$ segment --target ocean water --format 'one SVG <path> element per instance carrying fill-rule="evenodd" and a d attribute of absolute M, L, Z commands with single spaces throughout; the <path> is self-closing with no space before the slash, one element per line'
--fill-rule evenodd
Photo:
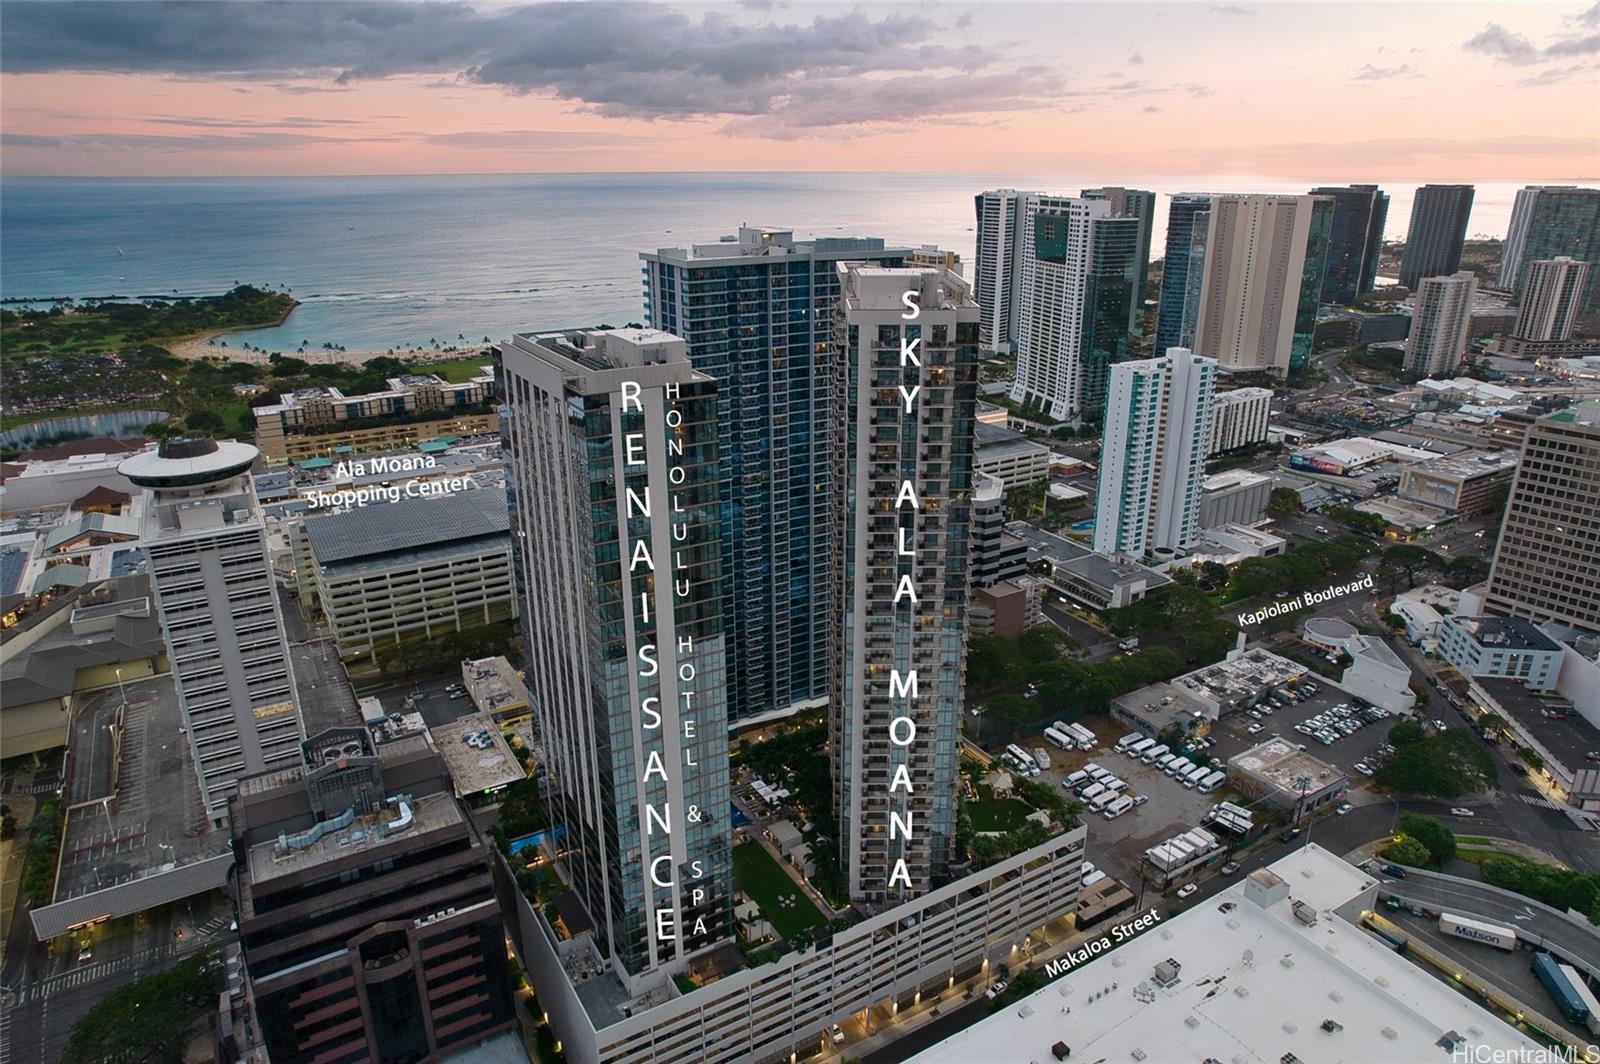
<path fill-rule="evenodd" d="M 960 252 L 971 277 L 973 194 L 986 188 L 1012 186 L 1072 193 L 1085 186 L 1119 183 L 1159 192 L 1152 256 L 1160 257 L 1167 194 L 1180 191 L 1303 192 L 1316 182 L 1198 176 L 1078 177 L 1000 174 L 615 174 L 263 179 L 5 179 L 0 182 L 0 298 L 205 295 L 242 283 L 288 288 L 301 303 L 280 328 L 238 334 L 229 340 L 286 352 L 331 343 L 356 351 L 479 342 L 521 331 L 643 320 L 639 251 L 713 241 L 744 223 L 796 230 L 796 235 L 873 235 L 913 245 L 931 243 Z M 1517 184 L 1478 185 L 1470 233 L 1503 236 Z M 1379 182 L 1391 196 L 1387 236 L 1404 236 L 1414 185 Z"/>

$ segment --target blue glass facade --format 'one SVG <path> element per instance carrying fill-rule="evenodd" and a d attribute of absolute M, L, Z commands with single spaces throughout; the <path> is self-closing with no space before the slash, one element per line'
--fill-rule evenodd
<path fill-rule="evenodd" d="M 743 230 L 740 242 L 642 254 L 647 322 L 686 339 L 693 367 L 718 381 L 718 416 L 724 477 L 721 494 L 721 532 L 726 594 L 723 604 L 729 651 L 729 722 L 736 725 L 823 700 L 827 694 L 826 643 L 827 545 L 823 529 L 831 476 L 827 459 L 828 351 L 833 310 L 840 293 L 835 263 L 849 259 L 903 266 L 912 249 L 886 249 L 882 240 L 827 238 L 795 244 L 787 232 Z"/>
<path fill-rule="evenodd" d="M 1197 213 L 1209 212 L 1210 196 L 1201 194 L 1181 194 L 1170 197 L 1162 280 L 1159 299 L 1154 349 L 1158 355 L 1170 347 L 1181 346 L 1187 294 L 1189 290 L 1189 273 L 1196 267 L 1191 258 L 1193 229 Z"/>

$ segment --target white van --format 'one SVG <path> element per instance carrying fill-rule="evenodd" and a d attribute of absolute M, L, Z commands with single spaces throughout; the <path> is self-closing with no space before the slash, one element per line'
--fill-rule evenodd
<path fill-rule="evenodd" d="M 1064 781 L 1064 787 L 1073 788 L 1089 780 L 1089 774 L 1085 771 L 1079 770 L 1070 774 Z"/>
<path fill-rule="evenodd" d="M 1119 740 L 1115 746 L 1116 752 L 1123 752 L 1135 744 L 1141 741 L 1145 738 L 1142 733 L 1136 732 L 1124 736 Z"/>
<path fill-rule="evenodd" d="M 1124 781 L 1117 777 L 1112 777 L 1109 779 L 1102 781 L 1102 785 L 1110 792 L 1114 795 L 1120 795 L 1128 789 L 1128 785 Z"/>
<path fill-rule="evenodd" d="M 1079 795 L 1080 800 L 1086 803 L 1091 802 L 1097 797 L 1110 793 L 1102 785 L 1095 783 L 1083 790 Z"/>
<path fill-rule="evenodd" d="M 1149 764 L 1153 763 L 1170 752 L 1170 748 L 1164 744 L 1159 744 L 1143 752 L 1140 756 L 1140 760 L 1144 763 Z"/>
<path fill-rule="evenodd" d="M 1179 754 L 1168 764 L 1163 769 L 1164 773 L 1175 778 L 1180 778 L 1195 763 Z"/>
<path fill-rule="evenodd" d="M 1157 745 L 1155 739 L 1145 738 L 1140 741 L 1127 748 L 1126 752 L 1128 756 L 1136 758 L 1141 757 L 1144 751 L 1152 748 Z"/>
<path fill-rule="evenodd" d="M 1109 804 L 1105 810 L 1104 815 L 1107 820 L 1112 820 L 1133 808 L 1134 804 L 1133 800 L 1130 796 L 1122 795 Z"/>
<path fill-rule="evenodd" d="M 1114 801 L 1116 800 L 1116 795 L 1108 791 L 1103 791 L 1087 803 L 1089 809 L 1094 812 L 1101 812 Z"/>
<path fill-rule="evenodd" d="M 1195 788 L 1212 770 L 1207 767 L 1196 764 L 1183 777 L 1181 781 L 1185 788 Z"/>
<path fill-rule="evenodd" d="M 1165 773 L 1173 763 L 1181 759 L 1179 755 L 1172 753 L 1168 753 L 1163 755 L 1155 764 Z"/>

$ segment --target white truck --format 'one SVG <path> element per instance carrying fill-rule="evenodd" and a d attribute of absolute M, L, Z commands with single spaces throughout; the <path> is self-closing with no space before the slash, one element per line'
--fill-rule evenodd
<path fill-rule="evenodd" d="M 1049 769 L 1051 764 L 1048 752 L 1042 747 L 1037 747 L 1032 752 L 1033 759 L 1040 769 Z"/>
<path fill-rule="evenodd" d="M 1068 733 L 1076 739 L 1079 749 L 1086 751 L 1094 749 L 1098 742 L 1097 736 L 1091 730 L 1079 723 L 1074 722 L 1070 727 Z"/>
<path fill-rule="evenodd" d="M 1442 933 L 1494 946 L 1509 952 L 1517 949 L 1517 932 L 1513 929 L 1441 911 L 1439 919 L 1439 928 Z"/>

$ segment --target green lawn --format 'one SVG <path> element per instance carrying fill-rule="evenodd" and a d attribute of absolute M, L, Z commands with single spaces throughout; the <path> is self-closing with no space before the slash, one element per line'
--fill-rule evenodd
<path fill-rule="evenodd" d="M 492 357 L 479 355 L 469 358 L 445 362 L 421 364 L 416 367 L 418 372 L 433 373 L 452 383 L 464 383 L 482 374 L 481 366 L 492 364 Z"/>
<path fill-rule="evenodd" d="M 822 914 L 764 848 L 757 842 L 746 842 L 733 849 L 733 869 L 736 882 L 757 904 L 779 935 L 787 938 L 802 930 L 822 925 L 826 922 Z M 793 905 L 779 905 L 779 898 L 793 896 Z"/>
<path fill-rule="evenodd" d="M 1006 831 L 1015 830 L 1023 824 L 1026 817 L 1032 810 L 1024 801 L 1009 798 L 980 800 L 967 805 L 967 810 L 974 831 L 981 832 Z"/>

